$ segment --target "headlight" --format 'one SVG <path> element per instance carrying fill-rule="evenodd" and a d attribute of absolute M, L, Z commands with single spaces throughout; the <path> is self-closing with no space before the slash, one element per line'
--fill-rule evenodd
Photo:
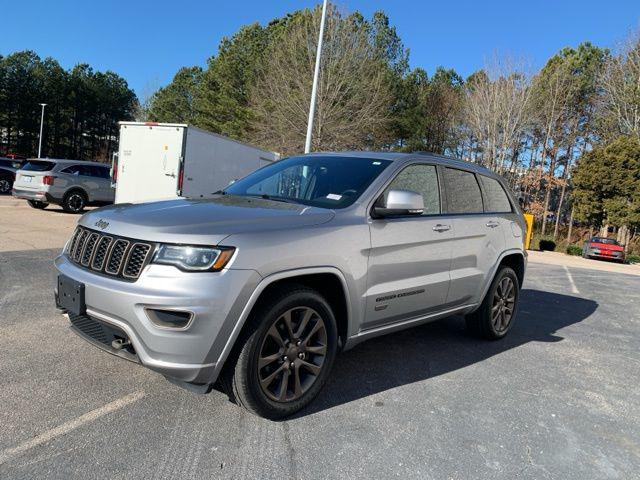
<path fill-rule="evenodd" d="M 211 247 L 191 246 L 169 245 L 161 245 L 155 255 L 152 263 L 159 264 L 172 265 L 177 267 L 182 270 L 191 271 L 219 271 L 226 265 L 233 255 L 235 249 L 228 247 Z"/>

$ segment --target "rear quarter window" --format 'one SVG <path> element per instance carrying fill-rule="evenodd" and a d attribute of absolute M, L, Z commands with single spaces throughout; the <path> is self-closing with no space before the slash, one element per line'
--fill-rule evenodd
<path fill-rule="evenodd" d="M 492 178 L 487 177 L 483 175 L 479 175 L 479 177 L 483 187 L 485 195 L 485 211 L 495 213 L 510 213 L 512 210 L 511 204 L 505 191 L 500 182 Z"/>

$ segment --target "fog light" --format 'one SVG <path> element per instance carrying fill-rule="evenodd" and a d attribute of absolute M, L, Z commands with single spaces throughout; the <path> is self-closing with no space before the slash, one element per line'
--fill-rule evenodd
<path fill-rule="evenodd" d="M 150 308 L 145 308 L 145 312 L 153 324 L 160 328 L 182 330 L 186 329 L 189 325 L 194 315 L 192 312 L 175 310 L 156 309 Z"/>

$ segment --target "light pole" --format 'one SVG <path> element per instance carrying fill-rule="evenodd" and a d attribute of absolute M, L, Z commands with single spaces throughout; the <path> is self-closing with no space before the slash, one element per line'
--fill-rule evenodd
<path fill-rule="evenodd" d="M 38 154 L 38 158 L 42 158 L 41 157 L 42 137 L 43 131 L 44 109 L 47 104 L 43 103 L 38 104 L 42 106 L 41 119 L 40 128 L 39 141 Z"/>
<path fill-rule="evenodd" d="M 304 153 L 309 153 L 311 147 L 312 131 L 314 118 L 316 98 L 321 57 L 324 29 L 327 5 L 327 0 L 323 0 L 323 4 L 319 35 L 317 50 L 316 55 L 315 67 L 312 90 L 309 113 L 305 147 Z"/>

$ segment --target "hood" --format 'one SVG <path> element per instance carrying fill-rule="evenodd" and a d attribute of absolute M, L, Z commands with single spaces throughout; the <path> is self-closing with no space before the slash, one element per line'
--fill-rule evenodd
<path fill-rule="evenodd" d="M 203 200 L 181 199 L 139 204 L 117 204 L 90 211 L 81 217 L 79 224 L 88 228 L 131 238 L 157 242 L 216 245 L 229 235 L 259 231 L 288 229 L 318 225 L 327 222 L 336 214 L 330 210 L 257 198 L 228 195 L 220 195 L 211 199 Z"/>
<path fill-rule="evenodd" d="M 591 242 L 590 245 L 591 248 L 596 248 L 605 250 L 616 251 L 622 251 L 624 250 L 622 246 L 596 242 Z"/>

